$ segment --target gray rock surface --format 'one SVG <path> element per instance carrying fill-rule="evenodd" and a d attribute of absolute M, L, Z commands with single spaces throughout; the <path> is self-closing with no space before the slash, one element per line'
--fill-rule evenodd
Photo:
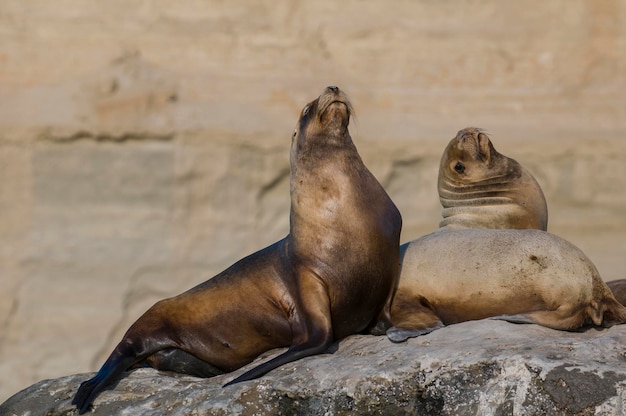
<path fill-rule="evenodd" d="M 453 325 L 401 344 L 393 344 L 384 337 L 352 336 L 334 345 L 329 354 L 310 357 L 284 366 L 257 380 L 222 388 L 223 384 L 245 369 L 208 380 L 156 372 L 152 369 L 135 370 L 120 381 L 114 389 L 103 392 L 94 403 L 92 415 L 290 415 L 405 414 L 428 415 L 622 415 L 626 410 L 626 325 L 600 330 L 592 329 L 579 333 L 561 332 L 533 325 L 518 325 L 496 320 L 482 320 Z M 1 415 L 75 415 L 71 400 L 79 384 L 88 378 L 87 373 L 42 381 L 17 394 L 0 406 Z M 276 352 L 271 352 L 258 359 L 263 360 Z"/>

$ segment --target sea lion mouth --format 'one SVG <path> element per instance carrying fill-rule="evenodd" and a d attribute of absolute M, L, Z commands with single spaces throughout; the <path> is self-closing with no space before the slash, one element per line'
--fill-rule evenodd
<path fill-rule="evenodd" d="M 346 111 L 345 117 L 349 119 L 353 113 L 353 109 L 351 104 L 346 94 L 336 86 L 330 86 L 325 88 L 324 92 L 320 96 L 318 100 L 318 114 L 321 120 L 330 108 L 335 106 L 335 104 L 340 104 L 344 106 Z"/>

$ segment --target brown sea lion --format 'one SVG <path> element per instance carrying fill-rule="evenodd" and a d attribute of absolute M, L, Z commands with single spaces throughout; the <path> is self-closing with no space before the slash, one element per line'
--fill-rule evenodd
<path fill-rule="evenodd" d="M 516 161 L 497 152 L 489 138 L 481 129 L 472 127 L 460 130 L 447 146 L 441 158 L 438 181 L 438 192 L 443 209 L 440 227 L 453 228 L 529 229 L 547 230 L 548 214 L 546 201 L 540 186 L 531 173 Z"/>
<path fill-rule="evenodd" d="M 364 165 L 351 139 L 348 128 L 352 107 L 346 95 L 336 87 L 327 87 L 319 98 L 304 106 L 292 139 L 290 160 L 291 166 L 290 192 L 291 196 L 290 232 L 284 239 L 241 260 L 211 279 L 178 296 L 158 302 L 132 325 L 95 377 L 81 384 L 73 402 L 83 414 L 97 395 L 129 369 L 139 364 L 146 364 L 155 368 L 206 377 L 238 369 L 266 351 L 280 347 L 289 347 L 287 351 L 244 373 L 228 384 L 256 378 L 279 366 L 303 357 L 324 352 L 332 342 L 362 331 L 372 323 L 390 295 L 398 276 L 401 217 L 397 208 L 377 180 Z"/>
<path fill-rule="evenodd" d="M 558 236 L 539 230 L 515 230 L 469 229 L 449 230 L 442 229 L 401 246 L 401 265 L 400 278 L 390 310 L 392 327 L 386 333 L 393 342 L 400 342 L 412 337 L 428 333 L 445 325 L 497 316 L 513 322 L 534 323 L 559 330 L 575 330 L 588 325 L 605 326 L 626 322 L 626 308 L 618 302 L 600 276 L 592 262 L 576 247 Z"/>
<path fill-rule="evenodd" d="M 626 305 L 626 279 L 620 279 L 606 282 L 607 285 L 612 292 L 615 297 L 622 305 Z"/>

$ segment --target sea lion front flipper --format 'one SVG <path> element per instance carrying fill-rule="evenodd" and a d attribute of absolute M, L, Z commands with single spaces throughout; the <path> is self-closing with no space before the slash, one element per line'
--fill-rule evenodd
<path fill-rule="evenodd" d="M 537 323 L 530 318 L 522 314 L 518 314 L 516 315 L 502 315 L 494 316 L 487 319 L 497 320 L 501 320 L 516 324 L 535 324 Z"/>
<path fill-rule="evenodd" d="M 386 333 L 389 340 L 395 343 L 405 342 L 409 338 L 425 335 L 445 326 L 441 323 L 438 323 L 436 326 L 427 328 L 415 329 L 409 329 L 394 327 L 388 329 Z"/>
<path fill-rule="evenodd" d="M 305 271 L 300 274 L 299 285 L 300 294 L 299 298 L 301 303 L 294 313 L 293 336 L 293 344 L 287 351 L 268 361 L 255 367 L 227 383 L 223 387 L 244 381 L 255 379 L 278 367 L 301 358 L 322 353 L 328 349 L 332 342 L 332 328 L 330 308 L 330 302 L 325 284 L 313 273 L 309 271 Z"/>
<path fill-rule="evenodd" d="M 424 296 L 417 294 L 412 294 L 411 291 L 402 291 L 398 290 L 395 295 L 390 310 L 392 327 L 386 331 L 387 337 L 393 342 L 404 342 L 409 338 L 427 334 L 435 330 L 445 326 L 440 317 L 436 314 L 435 309 L 431 303 Z"/>

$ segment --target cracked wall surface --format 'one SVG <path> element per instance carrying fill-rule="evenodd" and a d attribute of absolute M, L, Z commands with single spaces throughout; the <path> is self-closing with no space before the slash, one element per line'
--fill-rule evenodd
<path fill-rule="evenodd" d="M 560 0 L 533 5 L 488 0 L 477 2 L 384 1 L 296 2 L 281 0 L 266 5 L 251 1 L 174 3 L 161 0 L 131 6 L 121 2 L 88 3 L 75 1 L 7 0 L 0 3 L 0 348 L 0 401 L 37 380 L 97 369 L 131 323 L 158 299 L 175 295 L 214 275 L 240 258 L 283 237 L 288 231 L 290 138 L 300 109 L 327 85 L 336 84 L 348 93 L 357 112 L 350 131 L 363 159 L 391 195 L 403 214 L 403 242 L 436 229 L 441 217 L 435 186 L 440 154 L 459 129 L 472 125 L 486 129 L 498 151 L 521 162 L 535 175 L 549 200 L 549 230 L 577 244 L 594 262 L 605 280 L 624 278 L 626 209 L 626 0 Z"/>

